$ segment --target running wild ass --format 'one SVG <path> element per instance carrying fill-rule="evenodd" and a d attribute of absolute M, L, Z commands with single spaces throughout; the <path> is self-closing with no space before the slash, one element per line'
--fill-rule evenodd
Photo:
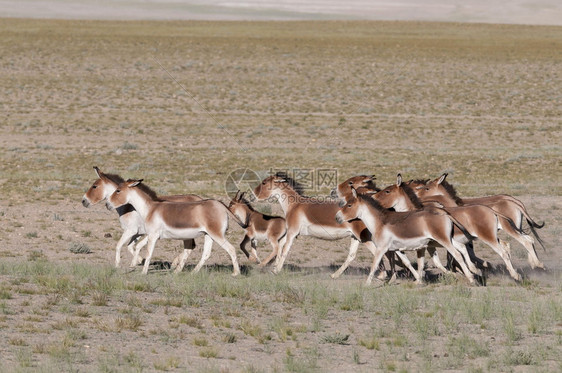
<path fill-rule="evenodd" d="M 340 276 L 354 259 L 360 242 L 364 243 L 372 254 L 376 255 L 376 248 L 372 241 L 370 232 L 361 221 L 356 220 L 338 224 L 333 218 L 339 209 L 337 200 L 308 197 L 301 194 L 299 184 L 284 174 L 276 174 L 266 178 L 254 190 L 254 194 L 258 200 L 275 199 L 279 202 L 284 212 L 287 226 L 287 239 L 280 254 L 276 257 L 274 273 L 280 272 L 295 239 L 298 235 L 310 236 L 326 240 L 336 240 L 352 236 L 347 258 L 340 268 L 332 274 L 332 279 Z M 372 276 L 368 276 L 367 283 L 372 282 Z"/>
<path fill-rule="evenodd" d="M 426 246 L 432 240 L 436 241 L 441 245 L 457 260 L 470 283 L 474 283 L 474 277 L 466 265 L 457 248 L 462 245 L 454 239 L 454 226 L 458 227 L 468 238 L 470 235 L 459 222 L 443 210 L 437 209 L 406 212 L 396 212 L 385 209 L 376 200 L 364 195 L 359 195 L 352 187 L 352 194 L 343 205 L 336 215 L 336 219 L 340 224 L 358 219 L 364 222 L 371 233 L 377 251 L 369 277 L 373 276 L 375 270 L 386 251 L 409 250 L 417 250 Z"/>
<path fill-rule="evenodd" d="M 213 241 L 223 248 L 231 258 L 233 266 L 233 276 L 237 276 L 240 272 L 235 249 L 225 238 L 225 234 L 228 227 L 228 218 L 230 214 L 238 224 L 244 228 L 244 224 L 235 217 L 221 201 L 209 199 L 193 202 L 170 202 L 159 199 L 154 192 L 139 180 L 129 180 L 119 184 L 117 188 L 109 198 L 107 204 L 109 209 L 118 208 L 127 204 L 131 204 L 142 218 L 148 238 L 148 252 L 143 269 L 143 274 L 147 274 L 151 258 L 157 241 L 162 238 L 185 240 L 204 235 L 204 244 L 203 253 L 200 261 L 193 271 L 197 273 L 210 255 Z M 181 272 L 191 251 L 185 249 L 175 272 Z"/>
<path fill-rule="evenodd" d="M 454 187 L 446 181 L 447 172 L 440 177 L 430 181 L 421 180 L 410 181 L 410 185 L 418 197 L 423 200 L 436 200 L 446 207 L 477 205 L 484 205 L 501 214 L 499 218 L 499 227 L 505 232 L 525 247 L 528 254 L 528 261 L 532 268 L 540 268 L 544 269 L 544 265 L 538 258 L 535 248 L 535 239 L 523 231 L 523 221 L 526 220 L 531 231 L 544 250 L 544 245 L 536 230 L 543 227 L 544 223 L 540 224 L 536 223 L 530 216 L 525 206 L 520 200 L 508 195 L 496 195 L 474 198 L 460 198 L 457 193 Z"/>
<path fill-rule="evenodd" d="M 121 250 L 124 244 L 127 244 L 127 248 L 133 257 L 131 267 L 138 265 L 141 260 L 139 253 L 142 247 L 146 245 L 147 241 L 147 237 L 138 243 L 135 251 L 135 244 L 141 236 L 146 234 L 143 219 L 131 204 L 126 204 L 116 209 L 123 232 L 121 237 L 116 246 L 115 267 L 119 267 L 121 256 Z M 103 201 L 106 201 L 117 188 L 119 184 L 126 181 L 118 175 L 103 173 L 98 167 L 94 166 L 94 169 L 98 177 L 83 196 L 82 204 L 85 208 Z M 203 200 L 202 198 L 193 194 L 185 195 L 159 196 L 160 200 L 190 202 Z M 196 247 L 193 239 L 189 239 L 183 241 L 185 250 L 192 250 Z"/>
<path fill-rule="evenodd" d="M 241 221 L 246 223 L 245 235 L 239 246 L 249 259 L 250 257 L 245 247 L 250 242 L 253 256 L 260 267 L 264 267 L 275 257 L 279 254 L 284 244 L 287 230 L 285 220 L 283 217 L 265 215 L 257 211 L 251 206 L 249 201 L 244 198 L 244 194 L 237 191 L 236 195 L 231 201 L 228 207 L 231 212 Z M 256 249 L 256 241 L 265 241 L 269 241 L 273 249 L 271 253 L 265 260 L 260 262 Z"/>
<path fill-rule="evenodd" d="M 443 209 L 463 225 L 471 236 L 479 239 L 493 249 L 503 260 L 510 274 L 516 281 L 520 281 L 521 277 L 514 268 L 511 260 L 509 251 L 506 243 L 500 240 L 497 235 L 500 217 L 514 225 L 510 218 L 483 205 L 467 205 L 469 206 L 447 207 Z M 384 208 L 392 208 L 396 211 L 410 211 L 435 208 L 433 202 L 425 202 L 420 200 L 409 186 L 402 182 L 402 176 L 398 174 L 396 184 L 389 186 L 372 195 Z M 467 240 L 463 233 L 459 229 L 455 227 L 454 236 L 456 240 L 472 247 L 472 242 Z M 489 266 L 480 259 L 472 256 L 471 259 L 478 261 L 483 267 Z"/>

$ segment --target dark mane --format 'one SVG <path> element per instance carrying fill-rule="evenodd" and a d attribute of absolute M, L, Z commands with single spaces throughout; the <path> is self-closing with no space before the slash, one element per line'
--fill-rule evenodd
<path fill-rule="evenodd" d="M 396 212 L 392 210 L 385 209 L 378 201 L 373 198 L 371 198 L 366 195 L 358 195 L 358 199 L 360 199 L 376 209 L 381 213 L 383 222 L 394 224 L 399 223 L 403 221 L 408 218 L 411 214 L 416 213 L 415 211 L 400 212 Z"/>
<path fill-rule="evenodd" d="M 145 184 L 143 183 L 141 183 L 136 186 L 136 187 L 148 195 L 152 200 L 162 202 L 163 200 L 158 197 L 157 193 Z M 129 179 L 128 178 L 127 182 L 133 181 L 135 180 Z"/>
<path fill-rule="evenodd" d="M 441 182 L 441 184 L 451 198 L 453 198 L 456 204 L 460 206 L 464 205 L 464 203 L 462 199 L 458 196 L 456 191 L 454 187 L 446 181 Z"/>
<path fill-rule="evenodd" d="M 364 194 L 357 194 L 357 199 L 367 203 L 368 204 L 373 207 L 380 211 L 385 217 L 389 211 L 380 204 L 376 199 L 372 198 L 368 195 Z"/>
<path fill-rule="evenodd" d="M 375 182 L 372 178 L 372 176 L 364 175 L 360 175 L 358 176 L 365 179 L 369 179 L 368 180 L 363 187 L 368 188 L 378 192 L 378 191 L 382 190 L 381 189 L 377 187 Z"/>
<path fill-rule="evenodd" d="M 291 187 L 291 189 L 298 193 L 299 195 L 304 196 L 303 191 L 305 188 L 302 184 L 298 182 L 291 177 L 286 174 L 286 173 L 282 172 L 278 172 L 273 176 L 285 179 L 287 184 Z"/>
<path fill-rule="evenodd" d="M 413 204 L 416 209 L 423 209 L 423 205 L 420 200 L 414 192 L 412 188 L 404 183 L 400 183 L 400 187 L 408 197 Z"/>
<path fill-rule="evenodd" d="M 122 177 L 116 174 L 102 174 L 106 177 L 111 181 L 117 184 L 117 185 L 125 181 Z"/>
<path fill-rule="evenodd" d="M 249 200 L 248 200 L 244 197 L 240 198 L 239 197 L 237 202 L 244 204 L 252 211 L 256 211 L 255 210 L 251 205 Z"/>
<path fill-rule="evenodd" d="M 427 184 L 427 182 L 431 179 L 414 179 L 407 182 L 410 184 L 419 184 L 423 185 Z"/>

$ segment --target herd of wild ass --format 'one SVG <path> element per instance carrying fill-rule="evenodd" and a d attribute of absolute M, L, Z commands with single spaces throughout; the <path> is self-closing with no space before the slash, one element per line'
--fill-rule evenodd
<path fill-rule="evenodd" d="M 500 256 L 513 279 L 520 281 L 521 277 L 512 264 L 509 244 L 498 237 L 498 231 L 502 230 L 524 246 L 528 254 L 528 260 L 532 268 L 544 268 L 535 251 L 535 240 L 543 246 L 535 229 L 543 227 L 531 218 L 522 202 L 511 196 L 502 194 L 478 198 L 460 198 L 451 184 L 446 181 L 447 173 L 434 180 L 411 180 L 405 183 L 399 174 L 396 183 L 381 190 L 375 186 L 374 176 L 359 175 L 348 179 L 332 190 L 331 198 L 308 197 L 303 195 L 299 184 L 285 174 L 277 174 L 267 177 L 253 191 L 249 198 L 238 192 L 228 206 L 220 201 L 191 194 L 181 195 L 159 196 L 140 180 L 125 180 L 116 174 L 107 174 L 94 167 L 98 177 L 85 194 L 81 202 L 85 207 L 105 200 L 108 209 L 117 211 L 124 232 L 116 247 L 115 267 L 120 265 L 121 249 L 125 243 L 133 258 L 130 266 L 141 264 L 140 250 L 148 245 L 142 273 L 147 274 L 157 241 L 162 238 L 183 240 L 184 250 L 171 264 L 177 273 L 182 271 L 189 256 L 195 247 L 194 238 L 204 235 L 203 253 L 193 272 L 199 271 L 209 257 L 214 242 L 224 249 L 232 259 L 233 277 L 240 273 L 235 247 L 226 239 L 229 217 L 244 229 L 245 235 L 239 246 L 246 256 L 263 267 L 275 258 L 273 273 L 280 272 L 295 239 L 300 235 L 332 240 L 351 237 L 348 256 L 339 269 L 331 275 L 338 278 L 355 258 L 359 246 L 362 242 L 374 257 L 366 283 L 371 283 L 377 269 L 381 269 L 379 279 L 388 276 L 382 260 L 386 254 L 392 274 L 396 262 L 411 271 L 417 282 L 423 282 L 425 251 L 428 251 L 435 266 L 446 273 L 448 269 L 441 263 L 436 248 L 444 247 L 452 264 L 458 265 L 470 283 L 475 283 L 475 275 L 482 280 L 482 270 L 490 266 L 474 253 L 473 241 L 479 239 Z M 269 216 L 252 209 L 250 200 L 279 201 L 285 217 Z M 256 250 L 256 241 L 268 240 L 274 251 L 261 262 Z M 417 268 L 412 266 L 404 251 L 415 251 L 417 255 Z M 251 247 L 251 253 L 245 248 L 249 242 Z"/>

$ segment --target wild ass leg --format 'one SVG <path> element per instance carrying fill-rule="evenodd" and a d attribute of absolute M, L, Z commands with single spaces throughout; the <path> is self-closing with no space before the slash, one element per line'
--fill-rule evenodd
<path fill-rule="evenodd" d="M 233 267 L 233 271 L 232 276 L 236 276 L 240 274 L 240 270 L 237 259 L 236 253 L 236 249 L 228 242 L 224 236 L 224 234 L 220 236 L 215 234 L 209 233 L 212 239 L 222 248 L 228 253 L 231 258 Z"/>
<path fill-rule="evenodd" d="M 543 263 L 539 260 L 535 248 L 535 241 L 533 237 L 522 233 L 513 228 L 511 224 L 502 217 L 500 217 L 499 220 L 502 228 L 505 232 L 516 240 L 526 248 L 528 256 L 528 261 L 532 268 L 539 268 L 544 269 L 545 267 Z"/>
<path fill-rule="evenodd" d="M 253 257 L 257 264 L 258 264 L 261 262 L 258 256 L 257 251 L 257 243 L 256 239 L 251 239 L 250 243 Z"/>
<path fill-rule="evenodd" d="M 182 272 L 188 258 L 193 251 L 195 246 L 193 238 L 189 240 L 184 240 L 183 242 L 184 248 L 183 252 L 180 257 L 176 258 L 174 262 L 179 258 L 177 265 L 174 272 L 178 273 Z M 173 262 L 172 267 L 175 266 Z"/>
<path fill-rule="evenodd" d="M 247 243 L 251 241 L 251 238 L 246 234 L 241 242 L 239 246 L 241 250 L 246 256 L 249 260 L 250 259 L 250 255 L 246 248 Z"/>
<path fill-rule="evenodd" d="M 280 272 L 293 243 L 295 238 L 297 237 L 299 232 L 294 230 L 292 231 L 288 231 L 287 234 L 287 239 L 283 248 L 282 252 L 277 256 L 275 264 L 275 267 L 273 271 L 276 274 Z"/>
<path fill-rule="evenodd" d="M 349 247 L 349 250 L 348 255 L 345 261 L 338 270 L 331 275 L 332 278 L 335 279 L 341 276 L 341 275 L 353 260 L 355 259 L 358 248 L 360 242 L 356 239 L 352 237 L 351 243 Z"/>
<path fill-rule="evenodd" d="M 468 252 L 466 245 L 458 241 L 454 240 L 452 242 L 454 247 L 460 252 L 465 260 L 464 261 L 472 273 L 482 276 L 482 273 L 480 269 L 478 269 L 472 261 Z"/>
<path fill-rule="evenodd" d="M 263 268 L 264 267 L 275 257 L 279 257 L 286 241 L 286 236 L 282 236 L 284 237 L 282 238 L 278 241 L 277 242 L 275 238 L 270 238 L 270 241 L 273 248 L 273 250 L 267 258 L 260 262 L 259 267 Z"/>
<path fill-rule="evenodd" d="M 400 259 L 404 265 L 408 268 L 415 278 L 417 283 L 422 283 L 421 277 L 420 276 L 418 272 L 413 267 L 409 259 L 404 253 L 400 251 L 396 251 L 395 253 Z"/>
<path fill-rule="evenodd" d="M 474 283 L 474 278 L 473 274 L 468 268 L 461 254 L 460 253 L 452 243 L 446 242 L 440 242 L 445 248 L 453 257 L 458 263 L 461 267 L 463 271 L 463 272 L 471 284 Z"/>
<path fill-rule="evenodd" d="M 423 282 L 425 278 L 425 256 L 426 248 L 423 248 L 416 251 L 417 259 L 418 272 L 421 280 L 420 283 L 424 283 Z"/>
<path fill-rule="evenodd" d="M 374 257 L 370 272 L 366 281 L 366 285 L 370 285 L 371 284 L 376 270 L 379 266 L 382 259 L 387 250 L 388 249 L 382 249 L 378 247 L 376 249 L 376 253 Z"/>
<path fill-rule="evenodd" d="M 127 230 L 125 230 L 122 235 L 116 246 L 115 267 L 119 268 L 121 256 L 121 252 L 122 246 L 126 243 L 134 242 L 134 238 L 137 233 L 137 231 Z"/>
<path fill-rule="evenodd" d="M 501 257 L 505 264 L 508 271 L 509 271 L 510 275 L 514 280 L 519 281 L 522 279 L 520 274 L 516 270 L 513 266 L 509 253 L 506 249 L 502 244 L 502 242 L 498 239 L 494 242 L 490 240 L 480 239 L 484 242 L 489 246 Z"/>
<path fill-rule="evenodd" d="M 156 235 L 150 235 L 148 241 L 148 251 L 147 255 L 142 272 L 143 274 L 147 274 L 151 258 L 153 254 L 156 243 L 158 241 L 159 237 Z"/>
<path fill-rule="evenodd" d="M 142 263 L 142 257 L 140 256 L 140 252 L 143 247 L 147 245 L 148 241 L 148 236 L 145 236 L 136 246 L 134 251 L 133 258 L 131 262 L 130 267 L 134 267 Z"/>
<path fill-rule="evenodd" d="M 213 240 L 207 233 L 204 238 L 204 242 L 202 255 L 200 260 L 196 266 L 192 271 L 193 273 L 197 273 L 208 259 L 210 257 L 212 249 Z"/>
<path fill-rule="evenodd" d="M 444 273 L 448 273 L 450 272 L 441 262 L 434 243 L 430 242 L 426 249 L 427 249 L 428 253 L 432 259 L 434 265 Z"/>

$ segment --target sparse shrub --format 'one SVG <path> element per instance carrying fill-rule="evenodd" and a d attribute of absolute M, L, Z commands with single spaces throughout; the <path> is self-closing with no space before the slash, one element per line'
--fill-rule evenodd
<path fill-rule="evenodd" d="M 366 340 L 361 339 L 359 342 L 360 345 L 370 350 L 380 350 L 380 345 L 379 340 L 375 337 L 370 338 L 372 339 Z"/>
<path fill-rule="evenodd" d="M 32 250 L 28 255 L 28 261 L 36 261 L 41 259 L 45 259 L 45 255 L 42 250 Z"/>
<path fill-rule="evenodd" d="M 199 338 L 195 337 L 193 341 L 193 343 L 195 346 L 204 347 L 208 346 L 208 342 L 206 338 L 202 337 L 203 338 Z"/>
<path fill-rule="evenodd" d="M 69 249 L 70 252 L 76 254 L 89 254 L 92 252 L 89 246 L 83 243 L 78 243 L 74 242 L 70 244 Z"/>
<path fill-rule="evenodd" d="M 115 326 L 118 331 L 125 329 L 133 331 L 137 331 L 138 329 L 142 324 L 142 320 L 136 315 L 127 315 L 123 317 L 118 316 L 115 320 Z"/>
<path fill-rule="evenodd" d="M 10 338 L 9 341 L 10 344 L 16 346 L 25 346 L 28 344 L 22 338 L 16 337 L 12 337 L 14 338 Z"/>
<path fill-rule="evenodd" d="M 217 358 L 218 356 L 218 352 L 215 348 L 211 347 L 210 348 L 206 348 L 199 351 L 199 355 L 200 357 L 209 358 Z"/>
<path fill-rule="evenodd" d="M 532 354 L 527 351 L 520 351 L 508 350 L 504 357 L 504 361 L 506 365 L 532 365 L 536 364 Z"/>
<path fill-rule="evenodd" d="M 345 335 L 339 333 L 335 333 L 337 334 L 323 336 L 321 340 L 324 343 L 329 343 L 334 344 L 347 345 L 348 344 L 348 340 L 350 336 L 349 334 Z"/>
<path fill-rule="evenodd" d="M 94 291 L 92 295 L 92 304 L 95 306 L 106 306 L 108 302 L 108 295 L 105 293 L 101 291 Z"/>
<path fill-rule="evenodd" d="M 175 357 L 170 357 L 165 360 L 160 362 L 155 362 L 153 365 L 155 370 L 164 371 L 169 371 L 167 370 L 178 368 L 180 363 L 179 359 Z"/>
<path fill-rule="evenodd" d="M 233 333 L 229 333 L 224 336 L 223 341 L 226 343 L 235 343 L 237 339 L 235 334 Z"/>

